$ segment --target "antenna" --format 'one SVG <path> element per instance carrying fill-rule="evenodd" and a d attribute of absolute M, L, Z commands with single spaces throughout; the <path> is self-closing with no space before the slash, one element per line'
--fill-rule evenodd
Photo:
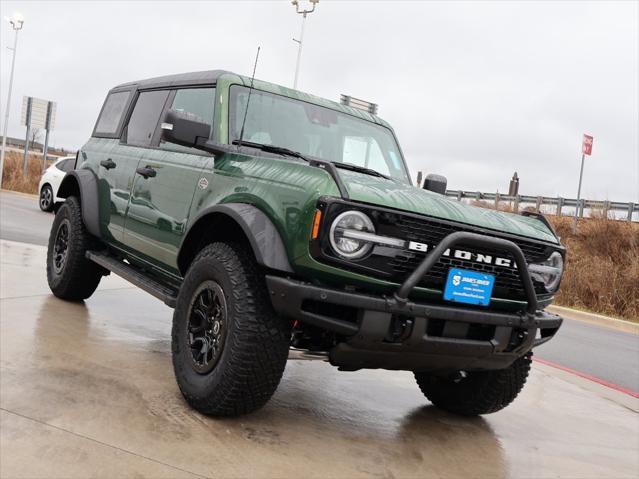
<path fill-rule="evenodd" d="M 258 45 L 254 66 L 253 73 L 251 78 L 251 82 L 244 116 L 242 126 L 238 143 L 237 142 L 238 148 L 242 146 L 243 135 L 249 107 L 251 95 L 253 88 L 255 73 L 261 47 Z"/>

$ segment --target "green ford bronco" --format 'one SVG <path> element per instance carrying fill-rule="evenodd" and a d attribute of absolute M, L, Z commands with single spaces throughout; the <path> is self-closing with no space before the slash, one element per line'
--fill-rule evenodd
<path fill-rule="evenodd" d="M 48 247 L 47 276 L 52 293 L 66 300 L 83 300 L 92 295 L 104 274 L 115 273 L 173 307 L 172 356 L 175 375 L 184 399 L 200 412 L 217 416 L 239 415 L 262 407 L 275 392 L 290 355 L 325 359 L 342 371 L 377 368 L 412 371 L 424 395 L 436 406 L 465 416 L 494 412 L 508 405 L 523 387 L 530 369 L 532 348 L 551 339 L 561 325 L 561 318 L 544 311 L 557 291 L 562 276 L 565 251 L 549 223 L 537 213 L 519 215 L 477 208 L 445 197 L 446 179 L 430 174 L 422 187 L 413 185 L 392 127 L 367 111 L 221 70 L 162 77 L 118 85 L 108 93 L 90 139 L 77 154 L 75 169 L 66 175 L 57 194 L 66 201 L 57 205 Z"/>

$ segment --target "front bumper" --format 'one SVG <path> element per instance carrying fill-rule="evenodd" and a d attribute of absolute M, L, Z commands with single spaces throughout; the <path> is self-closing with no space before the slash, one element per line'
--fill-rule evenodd
<path fill-rule="evenodd" d="M 294 280 L 268 275 L 266 279 L 274 308 L 281 315 L 343 336 L 344 340 L 331 350 L 329 357 L 332 364 L 347 369 L 374 368 L 420 371 L 445 371 L 483 369 L 502 369 L 533 348 L 551 339 L 563 322 L 560 317 L 544 311 L 537 311 L 534 315 L 497 313 L 488 311 L 417 303 L 410 301 L 402 303 L 393 299 L 320 287 Z M 354 321 L 315 312 L 317 304 L 336 305 L 358 310 Z M 411 318 L 412 323 L 408 336 L 398 341 L 389 340 L 389 332 L 397 318 Z M 472 334 L 475 329 L 473 325 L 481 325 L 492 336 L 475 339 Z"/>
<path fill-rule="evenodd" d="M 392 297 L 378 296 L 323 287 L 295 280 L 267 275 L 266 280 L 273 306 L 278 314 L 335 333 L 343 338 L 329 353 L 331 363 L 345 369 L 376 368 L 437 372 L 464 370 L 503 369 L 533 348 L 551 339 L 560 327 L 562 320 L 559 316 L 539 310 L 531 280 L 522 251 L 511 241 L 470 233 L 458 232 L 447 236 L 424 260 Z M 421 278 L 448 248 L 460 242 L 474 243 L 507 250 L 513 254 L 527 295 L 526 311 L 515 313 L 505 313 L 467 307 L 436 305 L 411 301 L 408 297 Z"/>

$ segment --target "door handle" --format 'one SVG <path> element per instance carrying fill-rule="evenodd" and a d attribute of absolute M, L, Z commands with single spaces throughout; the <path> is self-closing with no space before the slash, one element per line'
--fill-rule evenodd
<path fill-rule="evenodd" d="M 106 159 L 108 160 L 102 160 L 100 163 L 101 166 L 108 170 L 116 167 L 116 163 L 110 158 Z"/>
<path fill-rule="evenodd" d="M 146 179 L 150 177 L 152 178 L 155 177 L 157 173 L 156 170 L 151 167 L 147 166 L 145 167 L 141 167 L 136 169 L 136 172 L 141 176 Z"/>

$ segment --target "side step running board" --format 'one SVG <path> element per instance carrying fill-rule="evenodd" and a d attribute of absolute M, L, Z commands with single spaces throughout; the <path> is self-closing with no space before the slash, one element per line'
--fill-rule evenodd
<path fill-rule="evenodd" d="M 169 307 L 175 308 L 177 297 L 177 291 L 154 280 L 145 275 L 132 266 L 111 256 L 106 253 L 94 251 L 86 251 L 87 258 L 119 276 L 142 289 L 153 296 L 161 300 Z"/>

